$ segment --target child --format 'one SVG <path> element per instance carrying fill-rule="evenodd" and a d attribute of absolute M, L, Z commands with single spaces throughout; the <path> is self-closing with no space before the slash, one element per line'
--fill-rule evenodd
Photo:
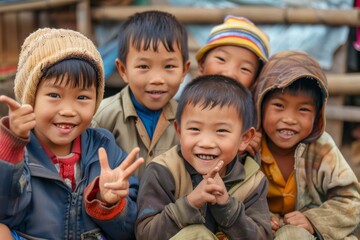
<path fill-rule="evenodd" d="M 224 75 L 233 78 L 242 84 L 248 89 L 253 90 L 260 72 L 263 66 L 268 60 L 270 49 L 268 36 L 248 19 L 243 17 L 237 17 L 229 15 L 225 18 L 224 23 L 213 28 L 211 31 L 206 44 L 197 52 L 196 58 L 198 62 L 198 71 L 199 75 L 218 74 Z M 246 150 L 254 157 L 260 148 L 261 134 L 257 132 L 254 138 Z"/>
<path fill-rule="evenodd" d="M 27 239 L 31 238 L 54 239 L 134 239 L 134 226 L 137 210 L 135 202 L 138 188 L 138 181 L 132 174 L 143 162 L 143 158 L 131 163 L 138 152 L 137 148 L 127 156 L 116 144 L 111 132 L 101 129 L 89 129 L 88 127 L 103 97 L 104 85 L 103 67 L 100 54 L 90 40 L 81 34 L 72 30 L 43 28 L 36 31 L 26 38 L 21 49 L 15 83 L 15 95 L 21 104 L 6 96 L 0 96 L 0 102 L 7 104 L 9 108 L 9 116 L 0 120 L 0 205 L 0 222 L 9 226 L 15 239 Z M 3 224 L 0 231 L 6 231 Z"/>
<path fill-rule="evenodd" d="M 328 95 L 326 78 L 320 66 L 316 60 L 305 52 L 297 51 L 285 51 L 273 55 L 265 66 L 260 75 L 256 93 L 258 117 L 261 121 L 259 126 L 263 132 L 261 156 L 262 161 L 261 168 L 269 180 L 269 191 L 267 197 L 270 211 L 274 214 L 271 223 L 276 239 L 344 239 L 354 231 L 360 222 L 360 190 L 358 180 L 332 139 L 324 130 L 325 126 L 325 107 Z"/>
<path fill-rule="evenodd" d="M 164 152 L 178 143 L 173 123 L 177 106 L 176 100 L 172 100 L 188 70 L 190 63 L 188 59 L 187 32 L 183 25 L 171 14 L 159 11 L 145 11 L 131 16 L 123 23 L 119 33 L 119 55 L 115 62 L 118 71 L 122 78 L 128 85 L 118 93 L 104 100 L 93 120 L 93 126 L 104 127 L 112 132 L 117 142 L 125 151 L 129 151 L 135 147 L 140 146 L 140 156 L 144 158 L 147 165 L 155 156 Z M 145 164 L 137 172 L 137 176 L 141 177 Z"/>
<path fill-rule="evenodd" d="M 206 44 L 197 52 L 196 57 L 198 64 L 198 71 L 199 75 L 219 74 L 227 76 L 232 78 L 243 84 L 246 88 L 251 89 L 255 85 L 257 77 L 263 66 L 268 60 L 269 53 L 270 49 L 268 36 L 248 19 L 244 17 L 236 17 L 230 15 L 224 18 L 224 23 L 214 27 L 211 31 Z"/>
<path fill-rule="evenodd" d="M 267 187 L 267 182 L 258 165 L 250 156 L 238 156 L 237 152 L 244 150 L 251 140 L 255 132 L 254 125 L 254 106 L 250 92 L 240 84 L 234 80 L 222 75 L 207 75 L 195 79 L 186 86 L 180 98 L 176 116 L 175 128 L 180 140 L 181 145 L 175 146 L 168 151 L 155 158 L 148 166 L 141 180 L 138 201 L 139 212 L 136 224 L 136 235 L 138 239 L 271 239 L 272 235 L 271 231 L 269 211 L 266 201 Z"/>

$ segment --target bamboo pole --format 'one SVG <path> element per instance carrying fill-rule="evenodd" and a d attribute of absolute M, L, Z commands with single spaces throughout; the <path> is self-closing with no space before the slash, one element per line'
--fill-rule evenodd
<path fill-rule="evenodd" d="M 353 73 L 339 74 L 335 74 L 327 73 L 326 76 L 327 76 L 328 84 L 328 90 L 331 95 L 359 95 L 360 91 L 360 73 Z"/>
<path fill-rule="evenodd" d="M 304 24 L 346 25 L 351 26 L 360 26 L 360 10 L 352 8 L 350 9 L 325 9 L 303 8 L 284 8 L 257 6 L 242 6 L 231 8 L 211 8 L 189 7 L 177 7 L 165 5 L 152 5 L 150 6 L 105 6 L 93 8 L 91 14 L 93 19 L 98 21 L 109 20 L 113 20 L 120 21 L 124 20 L 129 16 L 137 12 L 148 10 L 157 10 L 169 12 L 176 16 L 181 22 L 186 23 L 202 24 L 221 23 L 226 15 L 233 15 L 246 17 L 258 24 L 267 24 L 284 23 L 291 24 L 295 23 Z"/>
<path fill-rule="evenodd" d="M 325 109 L 326 113 L 326 119 L 327 119 L 352 122 L 360 122 L 360 110 L 358 106 L 336 106 L 330 105 L 328 104 Z"/>
<path fill-rule="evenodd" d="M 9 13 L 10 12 L 16 12 L 28 10 L 35 10 L 51 8 L 57 7 L 79 2 L 81 0 L 37 0 L 33 1 L 22 2 L 10 3 L 4 3 L 0 4 L 0 13 L 5 12 Z"/>

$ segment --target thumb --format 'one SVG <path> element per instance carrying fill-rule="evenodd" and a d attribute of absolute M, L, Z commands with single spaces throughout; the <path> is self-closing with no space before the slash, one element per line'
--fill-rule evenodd
<path fill-rule="evenodd" d="M 100 161 L 101 170 L 106 170 L 110 169 L 108 162 L 108 159 L 106 151 L 103 147 L 102 147 L 98 149 L 99 163 Z"/>

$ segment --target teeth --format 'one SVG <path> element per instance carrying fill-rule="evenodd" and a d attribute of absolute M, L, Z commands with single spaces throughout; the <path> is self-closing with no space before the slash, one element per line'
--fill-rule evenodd
<path fill-rule="evenodd" d="M 55 125 L 59 128 L 66 129 L 70 129 L 74 127 L 73 125 L 58 124 Z"/>
<path fill-rule="evenodd" d="M 198 154 L 197 157 L 201 159 L 207 160 L 211 160 L 215 159 L 215 156 L 214 155 L 210 155 Z"/>
<path fill-rule="evenodd" d="M 291 136 L 295 135 L 295 132 L 290 130 L 280 130 L 280 133 L 284 135 Z"/>

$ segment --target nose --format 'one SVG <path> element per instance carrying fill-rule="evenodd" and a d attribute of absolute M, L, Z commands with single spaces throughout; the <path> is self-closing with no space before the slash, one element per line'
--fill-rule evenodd
<path fill-rule="evenodd" d="M 155 74 L 151 77 L 150 81 L 150 85 L 151 84 L 159 85 L 164 84 L 165 81 L 162 75 L 160 74 Z"/>
<path fill-rule="evenodd" d="M 63 102 L 63 104 L 61 104 L 59 112 L 59 115 L 67 117 L 72 117 L 76 115 L 76 111 L 74 109 L 74 104 L 76 103 L 70 102 Z"/>
<path fill-rule="evenodd" d="M 237 71 L 232 67 L 228 67 L 222 71 L 221 74 L 222 75 L 226 76 L 227 77 L 232 78 L 236 80 L 238 80 Z"/>
<path fill-rule="evenodd" d="M 208 149 L 210 148 L 214 148 L 216 147 L 216 143 L 211 136 L 207 135 L 208 136 L 203 136 L 199 139 L 201 139 L 198 143 L 198 145 L 199 147 Z"/>
<path fill-rule="evenodd" d="M 287 124 L 292 125 L 296 124 L 297 123 L 297 119 L 293 118 L 295 117 L 288 116 L 286 116 L 282 118 L 282 121 Z"/>

